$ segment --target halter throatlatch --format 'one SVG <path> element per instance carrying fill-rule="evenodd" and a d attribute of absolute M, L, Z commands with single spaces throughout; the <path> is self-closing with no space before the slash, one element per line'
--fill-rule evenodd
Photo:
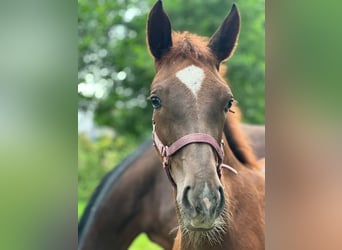
<path fill-rule="evenodd" d="M 207 134 L 201 133 L 194 133 L 186 135 L 180 138 L 173 143 L 169 146 L 165 146 L 161 141 L 158 136 L 155 129 L 155 124 L 153 121 L 153 144 L 159 153 L 163 160 L 163 166 L 170 181 L 176 188 L 176 184 L 173 179 L 170 172 L 169 156 L 171 156 L 178 152 L 181 149 L 187 145 L 194 143 L 205 143 L 210 145 L 214 149 L 217 154 L 218 160 L 217 169 L 217 173 L 220 179 L 221 177 L 221 168 L 224 167 L 232 171 L 235 175 L 238 172 L 233 168 L 223 163 L 224 154 L 223 147 L 223 141 L 222 139 L 220 146 L 217 142 L 213 137 Z"/>

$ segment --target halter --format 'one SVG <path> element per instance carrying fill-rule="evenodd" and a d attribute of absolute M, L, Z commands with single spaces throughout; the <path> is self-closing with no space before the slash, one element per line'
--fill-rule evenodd
<path fill-rule="evenodd" d="M 223 163 L 224 154 L 223 147 L 224 144 L 222 139 L 220 145 L 217 142 L 213 137 L 207 134 L 201 133 L 194 133 L 186 135 L 180 138 L 173 143 L 169 146 L 164 145 L 159 138 L 157 134 L 155 128 L 155 124 L 153 120 L 153 133 L 152 131 L 153 144 L 156 149 L 159 153 L 163 160 L 163 167 L 170 181 L 175 188 L 176 184 L 171 176 L 170 171 L 169 156 L 171 156 L 178 152 L 181 149 L 187 145 L 194 143 L 205 143 L 210 145 L 214 149 L 217 154 L 218 158 L 217 171 L 219 178 L 221 178 L 221 168 L 223 167 L 228 169 L 235 174 L 238 172 L 233 168 Z"/>

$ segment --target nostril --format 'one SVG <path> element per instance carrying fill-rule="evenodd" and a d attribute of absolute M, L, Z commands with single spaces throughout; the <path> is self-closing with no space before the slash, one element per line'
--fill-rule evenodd
<path fill-rule="evenodd" d="M 221 185 L 218 190 L 219 190 L 219 198 L 218 196 L 219 203 L 218 207 L 219 209 L 223 209 L 225 201 L 224 195 L 224 191 Z"/>
<path fill-rule="evenodd" d="M 188 186 L 184 188 L 182 200 L 183 206 L 186 208 L 191 208 L 191 205 L 189 201 L 188 194 L 191 188 L 189 187 L 191 186 Z"/>
<path fill-rule="evenodd" d="M 223 192 L 224 194 L 222 186 L 218 186 L 220 187 L 218 188 L 220 196 L 223 196 Z"/>

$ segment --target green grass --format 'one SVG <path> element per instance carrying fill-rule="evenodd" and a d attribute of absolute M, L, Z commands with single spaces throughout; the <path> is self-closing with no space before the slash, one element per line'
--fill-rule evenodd
<path fill-rule="evenodd" d="M 142 233 L 138 235 L 129 247 L 129 250 L 162 250 L 162 248 L 158 245 L 149 240 L 146 234 L 144 233 Z M 83 210 L 84 212 L 86 206 L 86 202 L 79 201 L 78 204 L 78 218 L 79 220 L 83 213 Z"/>
<path fill-rule="evenodd" d="M 78 219 L 80 219 L 82 214 L 83 214 L 83 210 L 84 211 L 86 207 L 86 203 L 81 201 L 79 201 L 78 204 Z"/>
<path fill-rule="evenodd" d="M 161 250 L 164 248 L 162 248 L 158 245 L 150 241 L 145 233 L 142 233 L 138 235 L 129 247 L 128 249 L 131 250 Z"/>

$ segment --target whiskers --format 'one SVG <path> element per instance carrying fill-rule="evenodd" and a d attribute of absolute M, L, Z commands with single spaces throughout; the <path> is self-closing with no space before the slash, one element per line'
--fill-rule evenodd
<path fill-rule="evenodd" d="M 173 234 L 175 232 L 179 229 L 179 226 L 178 226 L 174 227 L 174 228 L 170 230 L 169 234 Z"/>

